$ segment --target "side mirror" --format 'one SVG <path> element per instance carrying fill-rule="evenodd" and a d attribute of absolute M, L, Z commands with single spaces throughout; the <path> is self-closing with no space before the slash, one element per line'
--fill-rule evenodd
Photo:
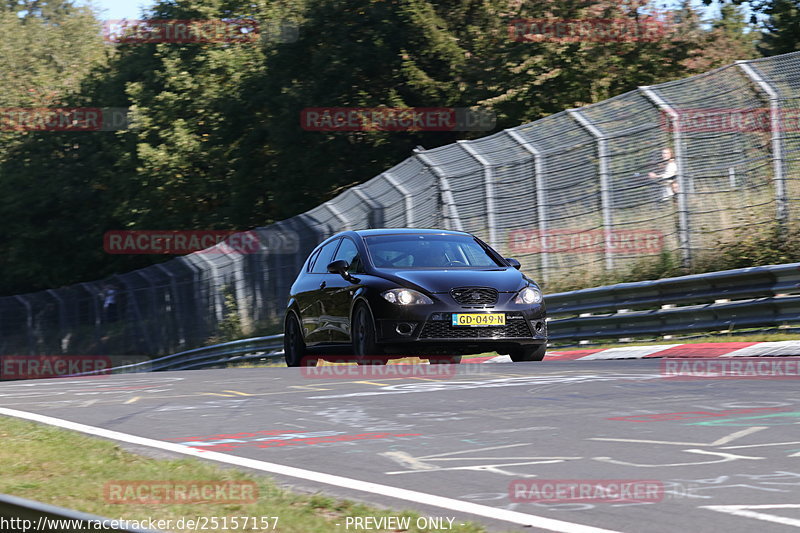
<path fill-rule="evenodd" d="M 327 271 L 332 274 L 338 274 L 344 276 L 347 274 L 347 270 L 349 267 L 349 263 L 345 260 L 337 260 L 332 262 L 327 265 Z"/>
<path fill-rule="evenodd" d="M 521 266 L 520 262 L 518 260 L 511 258 L 505 258 L 506 262 L 515 269 L 520 270 Z"/>

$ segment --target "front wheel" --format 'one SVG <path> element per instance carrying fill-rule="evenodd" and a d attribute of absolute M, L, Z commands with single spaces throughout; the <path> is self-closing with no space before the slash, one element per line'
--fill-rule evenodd
<path fill-rule="evenodd" d="M 353 318 L 352 336 L 353 352 L 356 357 L 357 363 L 361 365 L 380 364 L 386 364 L 387 359 L 382 353 L 376 342 L 376 334 L 373 316 L 368 306 L 362 303 L 356 308 Z"/>
<path fill-rule="evenodd" d="M 300 325 L 295 315 L 291 312 L 286 319 L 284 335 L 284 352 L 286 364 L 290 367 L 309 366 L 316 366 L 318 359 L 309 357 Z"/>
<path fill-rule="evenodd" d="M 547 347 L 546 343 L 539 345 L 535 345 L 521 346 L 513 349 L 510 353 L 510 357 L 513 362 L 540 361 L 544 359 Z"/>

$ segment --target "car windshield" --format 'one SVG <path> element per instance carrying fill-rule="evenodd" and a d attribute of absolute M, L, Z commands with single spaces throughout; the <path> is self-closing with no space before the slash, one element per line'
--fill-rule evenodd
<path fill-rule="evenodd" d="M 401 268 L 406 269 L 429 268 L 469 268 L 506 266 L 496 260 L 473 238 L 467 235 L 413 234 L 398 234 L 396 235 L 378 235 L 366 237 L 365 240 L 373 265 L 378 268 Z"/>

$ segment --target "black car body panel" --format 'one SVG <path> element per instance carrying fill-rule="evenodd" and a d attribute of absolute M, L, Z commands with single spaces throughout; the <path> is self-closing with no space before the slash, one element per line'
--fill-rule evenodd
<path fill-rule="evenodd" d="M 521 273 L 511 267 L 504 268 L 493 268 L 459 271 L 448 271 L 445 277 L 440 270 L 396 270 L 380 269 L 375 272 L 385 279 L 397 282 L 399 286 L 405 286 L 435 293 L 449 293 L 454 287 L 491 287 L 501 292 L 517 292 L 520 287 Z"/>
<path fill-rule="evenodd" d="M 292 287 L 287 311 L 295 314 L 302 325 L 305 342 L 309 349 L 323 354 L 327 350 L 340 353 L 351 346 L 352 338 L 351 326 L 354 310 L 359 303 L 367 305 L 373 317 L 377 343 L 385 354 L 409 355 L 431 353 L 440 354 L 462 354 L 492 351 L 507 353 L 522 346 L 541 345 L 547 342 L 545 303 L 525 304 L 513 302 L 522 288 L 538 286 L 483 242 L 468 233 L 442 230 L 407 229 L 377 229 L 342 232 L 326 240 L 311 253 Z M 420 268 L 375 266 L 366 237 L 398 234 L 417 235 L 421 240 L 442 238 L 444 242 L 451 236 L 473 240 L 481 246 L 496 265 L 479 267 Z M 504 326 L 459 327 L 451 325 L 452 313 L 504 313 L 506 322 Z M 392 289 L 411 289 L 428 297 L 433 303 L 404 305 L 387 301 L 381 294 Z M 318 262 L 339 259 L 339 251 L 358 263 L 343 274 L 329 272 Z M 336 250 L 319 253 L 331 242 Z M 351 241 L 342 247 L 343 239 Z"/>

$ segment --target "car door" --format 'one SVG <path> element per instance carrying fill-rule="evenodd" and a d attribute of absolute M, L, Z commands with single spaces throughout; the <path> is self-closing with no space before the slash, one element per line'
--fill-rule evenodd
<path fill-rule="evenodd" d="M 315 277 L 310 275 L 311 266 L 319 254 L 320 250 L 316 249 L 304 264 L 301 270 L 291 288 L 291 293 L 296 303 L 301 322 L 301 328 L 308 333 L 317 327 L 317 320 L 315 317 L 315 309 L 316 297 L 315 292 L 318 288 L 318 282 Z"/>
<path fill-rule="evenodd" d="M 330 341 L 330 321 L 328 317 L 328 311 L 324 293 L 325 288 L 332 277 L 327 271 L 327 266 L 332 260 L 341 238 L 338 238 L 324 245 L 311 266 L 310 271 L 307 275 L 308 279 L 307 284 L 308 290 L 306 296 L 309 302 L 308 313 L 304 318 L 308 332 L 305 340 L 309 344 L 326 343 Z"/>
<path fill-rule="evenodd" d="M 335 343 L 350 343 L 350 307 L 353 294 L 358 285 L 337 274 L 331 274 L 323 293 L 329 318 L 330 340 Z M 354 276 L 363 271 L 357 246 L 351 238 L 345 236 L 334 257 L 333 261 L 344 260 L 350 264 L 349 274 Z"/>

